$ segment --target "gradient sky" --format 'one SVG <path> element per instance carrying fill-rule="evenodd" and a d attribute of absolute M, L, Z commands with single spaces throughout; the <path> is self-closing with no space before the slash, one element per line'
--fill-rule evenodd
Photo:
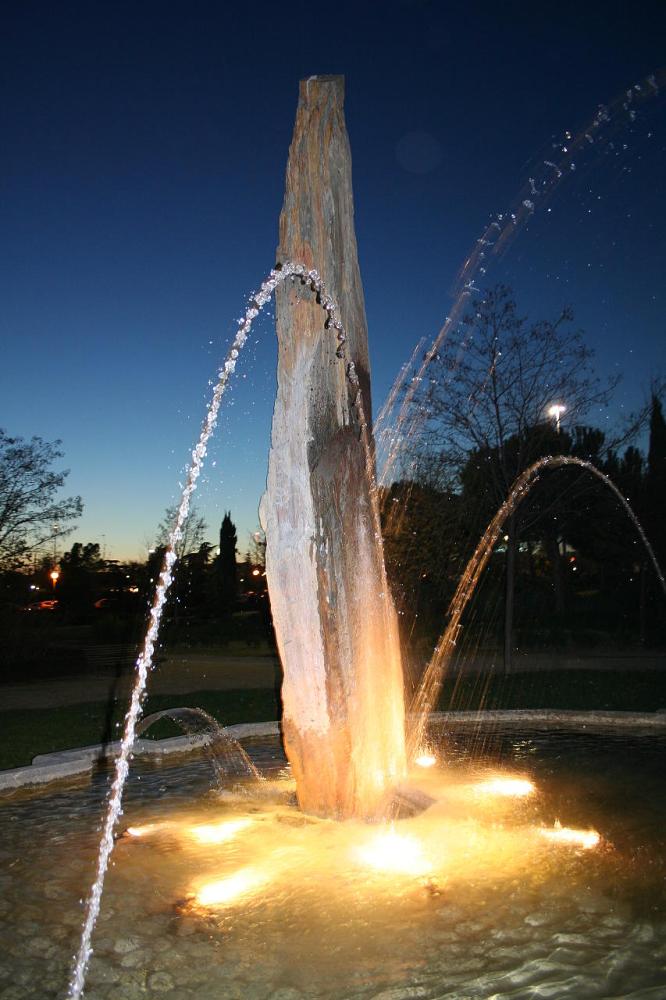
<path fill-rule="evenodd" d="M 554 138 L 584 126 L 597 108 L 661 66 L 666 35 L 666 5 L 613 3 L 541 4 L 403 2 L 291 4 L 155 3 L 27 3 L 14 3 L 2 22 L 1 100 L 0 425 L 13 435 L 63 438 L 69 492 L 82 493 L 86 510 L 71 540 L 100 541 L 110 558 L 142 557 L 167 506 L 176 499 L 181 473 L 203 416 L 210 385 L 248 295 L 273 265 L 284 174 L 300 79 L 311 74 L 345 73 L 347 122 L 353 154 L 357 231 L 366 296 L 376 411 L 419 337 L 436 335 L 450 307 L 450 293 L 457 271 L 491 216 L 506 209 Z M 595 165 L 571 178 L 487 279 L 511 281 L 522 309 L 542 318 L 570 303 L 604 374 L 624 373 L 612 412 L 594 418 L 611 422 L 644 401 L 652 377 L 666 374 L 663 273 L 666 256 L 666 115 L 661 97 L 642 107 L 639 119 Z M 211 541 L 227 508 L 237 524 L 241 549 L 257 523 L 256 506 L 265 481 L 276 350 L 269 316 L 248 348 L 214 443 L 198 503 L 209 523 Z"/>

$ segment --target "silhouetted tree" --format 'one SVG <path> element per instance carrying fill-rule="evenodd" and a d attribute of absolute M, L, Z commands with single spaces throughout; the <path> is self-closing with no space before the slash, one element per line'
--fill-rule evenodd
<path fill-rule="evenodd" d="M 193 506 L 182 527 L 181 535 L 175 546 L 177 561 L 174 568 L 174 577 L 168 598 L 168 605 L 174 622 L 179 622 L 183 612 L 189 610 L 193 604 L 200 603 L 198 595 L 192 592 L 192 569 L 197 583 L 201 581 L 201 563 L 207 563 L 211 547 L 203 540 L 208 526 L 203 518 Z M 164 517 L 158 528 L 155 548 L 149 557 L 150 582 L 156 581 L 167 544 L 176 522 L 178 507 L 174 505 L 166 509 Z"/>
<path fill-rule="evenodd" d="M 28 555 L 46 541 L 66 536 L 72 530 L 67 524 L 81 515 L 83 508 L 81 497 L 77 496 L 59 499 L 58 494 L 66 479 L 68 471 L 52 471 L 51 466 L 63 456 L 59 440 L 48 442 L 39 437 L 33 437 L 28 441 L 19 437 L 10 437 L 0 428 L 0 569 L 8 569 L 20 565 Z"/>
<path fill-rule="evenodd" d="M 218 588 L 219 606 L 223 613 L 228 614 L 232 610 L 238 595 L 238 579 L 236 559 L 237 547 L 237 532 L 229 511 L 225 513 L 221 525 L 219 539 L 219 554 L 216 561 L 216 572 Z"/>
<path fill-rule="evenodd" d="M 104 563 L 101 557 L 100 546 L 96 543 L 82 543 L 76 542 L 69 551 L 64 553 L 60 560 L 61 575 L 58 584 L 58 595 L 59 600 L 70 616 L 79 617 L 92 613 L 97 575 L 103 568 Z"/>
<path fill-rule="evenodd" d="M 181 536 L 176 545 L 176 553 L 178 560 L 182 560 L 185 556 L 197 551 L 203 542 L 207 527 L 205 520 L 194 507 L 191 507 L 182 527 Z M 168 543 L 171 533 L 175 525 L 178 511 L 177 504 L 166 508 L 164 518 L 158 527 L 155 548 L 165 548 Z"/>
<path fill-rule="evenodd" d="M 646 526 L 658 558 L 663 565 L 666 560 L 666 425 L 661 402 L 657 395 L 653 394 L 651 402 L 650 431 L 647 464 L 646 493 Z"/>
<path fill-rule="evenodd" d="M 247 554 L 249 562 L 256 568 L 260 568 L 264 572 L 266 564 L 266 536 L 261 528 L 250 534 Z"/>
<path fill-rule="evenodd" d="M 189 614 L 201 615 L 206 613 L 209 602 L 209 584 L 211 573 L 211 555 L 214 547 L 209 543 L 203 542 L 196 551 L 184 556 L 180 571 L 180 587 L 181 599 Z"/>
<path fill-rule="evenodd" d="M 381 506 L 385 561 L 397 609 L 402 621 L 403 631 L 411 635 L 418 623 L 420 633 L 436 631 L 442 627 L 442 616 L 461 570 L 466 546 L 461 531 L 460 495 L 440 488 L 436 482 L 400 482 L 394 483 L 383 492 Z"/>
<path fill-rule="evenodd" d="M 576 424 L 593 405 L 606 405 L 617 380 L 601 381 L 592 371 L 593 352 L 585 345 L 581 332 L 572 329 L 573 311 L 567 307 L 553 320 L 530 322 L 519 314 L 511 289 L 498 284 L 474 303 L 458 329 L 451 332 L 439 352 L 429 361 L 423 381 L 425 395 L 419 401 L 429 416 L 426 454 L 435 455 L 451 489 L 459 489 L 463 475 L 470 473 L 470 464 L 475 462 L 482 477 L 489 510 L 495 511 L 507 496 L 515 478 L 546 450 L 558 453 L 562 450 L 553 422 L 549 420 L 549 406 L 558 403 L 566 406 L 567 423 Z M 520 512 L 507 521 L 504 651 L 505 669 L 510 667 L 511 657 L 515 569 Z"/>

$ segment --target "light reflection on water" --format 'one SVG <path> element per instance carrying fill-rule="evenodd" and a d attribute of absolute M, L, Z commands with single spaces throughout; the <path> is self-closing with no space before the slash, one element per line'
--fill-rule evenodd
<path fill-rule="evenodd" d="M 389 875 L 381 865 L 363 863 L 363 852 L 378 834 L 377 828 L 312 821 L 290 806 L 287 782 L 278 784 L 274 804 L 240 795 L 219 800 L 207 796 L 212 774 L 205 761 L 132 773 L 122 826 L 167 822 L 161 833 L 119 844 L 104 900 L 86 996 L 95 1000 L 158 995 L 169 998 L 270 997 L 283 988 L 289 997 L 372 997 L 392 987 L 413 988 L 423 997 L 647 997 L 666 996 L 666 903 L 664 738 L 498 730 L 480 737 L 461 727 L 448 730 L 437 755 L 450 775 L 444 785 L 437 767 L 419 775 L 419 785 L 442 799 L 424 816 L 394 824 L 395 844 L 418 842 L 428 864 L 401 865 Z M 79 901 L 90 880 L 108 775 L 98 774 L 91 786 L 33 798 L 0 800 L 0 856 L 2 863 L 0 998 L 63 996 L 83 912 Z M 491 801 L 469 791 L 490 768 L 533 780 L 536 795 Z M 600 831 L 605 845 L 592 851 L 554 846 L 526 832 L 556 823 Z M 252 741 L 251 756 L 274 776 L 284 763 L 274 741 Z M 185 829 L 242 820 L 235 833 L 216 843 L 181 834 Z M 199 908 L 194 894 L 216 878 L 222 883 L 223 905 Z"/>

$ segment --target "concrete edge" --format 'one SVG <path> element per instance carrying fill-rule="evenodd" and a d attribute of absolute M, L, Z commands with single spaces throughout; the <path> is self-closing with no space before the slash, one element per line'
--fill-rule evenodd
<path fill-rule="evenodd" d="M 92 764 L 85 760 L 73 760 L 64 762 L 56 762 L 49 764 L 22 767 L 0 771 L 0 792 L 11 791 L 22 787 L 35 786 L 61 781 L 67 778 L 77 776 L 91 770 Z"/>
<path fill-rule="evenodd" d="M 35 756 L 31 765 L 0 771 L 0 793 L 24 787 L 41 785 L 90 772 L 96 764 L 114 758 L 119 753 L 120 741 L 105 744 L 100 744 Z M 134 756 L 160 759 L 172 755 L 188 753 L 205 745 L 208 741 L 205 736 L 189 736 L 185 735 L 159 740 L 136 740 L 132 752 Z M 237 740 L 263 736 L 278 736 L 280 731 L 278 721 L 258 723 L 245 723 L 224 727 L 224 732 Z"/>
<path fill-rule="evenodd" d="M 429 719 L 436 723 L 452 723 L 475 724 L 491 722 L 502 725 L 527 722 L 545 727 L 573 727 L 587 729 L 634 729 L 644 731 L 659 731 L 666 730 L 666 712 L 644 713 L 561 710 L 517 710 L 504 710 L 432 712 Z"/>
<path fill-rule="evenodd" d="M 478 724 L 491 722 L 500 725 L 528 723 L 545 727 L 581 728 L 586 730 L 633 729 L 643 735 L 666 731 L 666 712 L 648 713 L 556 711 L 552 710 L 490 710 L 462 712 L 432 712 L 429 719 L 436 724 Z M 36 756 L 31 765 L 0 771 L 0 793 L 24 787 L 45 785 L 92 771 L 95 764 L 116 757 L 120 745 L 117 740 L 112 743 L 96 745 Z M 137 740 L 133 749 L 134 756 L 160 759 L 172 755 L 188 753 L 205 745 L 206 737 L 179 736 L 161 740 Z M 225 727 L 223 731 L 238 740 L 280 734 L 280 723 L 276 721 L 258 723 L 245 723 Z"/>

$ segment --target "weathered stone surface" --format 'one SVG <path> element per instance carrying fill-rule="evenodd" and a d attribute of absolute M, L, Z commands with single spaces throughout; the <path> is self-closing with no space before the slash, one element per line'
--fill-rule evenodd
<path fill-rule="evenodd" d="M 162 993 L 170 991 L 175 985 L 174 981 L 168 973 L 161 971 L 157 971 L 150 976 L 148 980 L 148 986 L 151 991 L 158 993 Z"/>
<path fill-rule="evenodd" d="M 285 198 L 281 216 L 278 262 L 292 260 L 317 270 L 338 307 L 338 314 L 348 335 L 345 361 L 337 357 L 336 330 L 324 330 L 325 315 L 311 291 L 297 282 L 287 282 L 277 291 L 278 389 L 274 413 L 267 490 L 261 504 L 261 517 L 267 536 L 267 576 L 283 671 L 283 730 L 286 748 L 295 775 L 301 807 L 313 813 L 343 817 L 372 814 L 405 770 L 403 684 L 395 616 L 387 586 L 369 471 L 375 462 L 355 388 L 346 375 L 347 360 L 354 363 L 361 389 L 362 411 L 371 419 L 366 320 L 354 229 L 350 153 L 343 112 L 344 84 L 341 77 L 317 77 L 302 81 L 294 134 L 288 161 Z"/>

